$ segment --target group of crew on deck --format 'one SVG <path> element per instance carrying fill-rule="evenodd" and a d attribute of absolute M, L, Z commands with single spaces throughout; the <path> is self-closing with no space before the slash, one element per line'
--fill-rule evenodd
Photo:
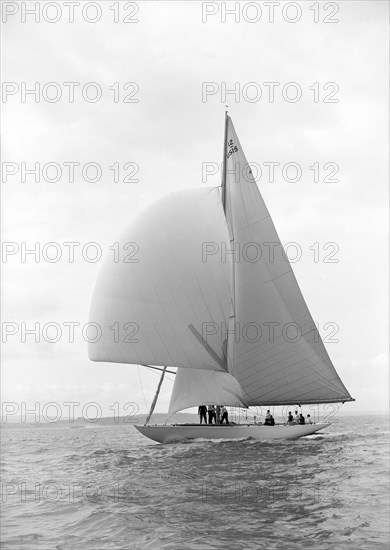
<path fill-rule="evenodd" d="M 225 421 L 228 426 L 229 422 L 228 417 L 228 412 L 225 406 L 215 405 L 200 405 L 198 408 L 198 412 L 200 419 L 200 424 L 224 424 Z"/>
<path fill-rule="evenodd" d="M 301 424 L 299 425 L 308 424 L 312 424 L 312 421 L 309 413 L 306 418 L 306 420 L 302 413 L 298 414 L 298 410 L 295 410 L 295 415 L 293 416 L 291 412 L 292 411 L 289 411 L 287 419 L 287 424 L 292 425 Z M 273 417 L 270 413 L 270 410 L 267 410 L 267 413 L 265 418 L 264 425 L 268 425 L 272 426 L 275 425 L 275 421 Z"/>
<path fill-rule="evenodd" d="M 287 418 L 287 424 L 291 425 L 295 425 L 297 424 L 301 425 L 308 424 L 313 424 L 311 419 L 310 414 L 307 414 L 306 420 L 302 413 L 298 413 L 296 409 L 294 417 L 290 410 Z M 273 417 L 270 413 L 270 410 L 268 410 L 265 418 L 264 425 L 268 425 L 273 426 L 275 425 L 275 421 Z"/>
<path fill-rule="evenodd" d="M 295 412 L 294 417 L 290 411 L 288 414 L 287 422 L 289 425 L 300 424 L 311 424 L 313 423 L 311 419 L 310 414 L 307 414 L 306 420 L 301 412 L 299 415 L 297 410 L 295 410 Z"/>
<path fill-rule="evenodd" d="M 222 425 L 225 421 L 227 425 L 229 425 L 228 412 L 224 405 L 200 405 L 198 408 L 198 412 L 200 419 L 200 424 L 209 424 Z M 313 424 L 309 413 L 305 419 L 302 413 L 298 414 L 298 410 L 295 410 L 295 416 L 292 415 L 290 410 L 288 414 L 287 421 L 287 425 L 294 425 Z M 275 426 L 275 421 L 269 410 L 268 410 L 263 424 L 269 426 Z M 256 423 L 256 416 L 255 418 L 255 425 Z"/>

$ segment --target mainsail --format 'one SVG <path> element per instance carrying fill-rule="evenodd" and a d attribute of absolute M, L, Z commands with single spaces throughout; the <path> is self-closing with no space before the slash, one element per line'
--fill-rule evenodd
<path fill-rule="evenodd" d="M 235 331 L 231 362 L 235 376 L 248 396 L 249 403 L 253 405 L 267 404 L 271 405 L 332 402 L 352 400 L 350 395 L 341 381 L 330 359 L 303 297 L 287 257 L 283 254 L 280 240 L 247 161 L 230 118 L 228 116 L 226 162 L 226 215 L 231 238 L 236 251 L 234 266 L 235 276 Z"/>
<path fill-rule="evenodd" d="M 348 401 L 352 399 L 333 366 L 303 297 L 288 260 L 283 253 L 279 238 L 246 159 L 230 118 L 226 114 L 222 199 L 218 188 L 188 190 L 168 195 L 143 212 L 130 226 L 121 240 L 122 245 L 131 242 L 138 249 L 131 262 L 107 261 L 97 283 L 92 302 L 91 320 L 103 327 L 102 339 L 89 345 L 90 359 L 97 361 L 159 365 L 178 367 L 170 405 L 170 414 L 203 403 L 216 403 L 241 406 L 321 403 Z M 114 333 L 113 326 L 133 329 L 132 339 Z"/>

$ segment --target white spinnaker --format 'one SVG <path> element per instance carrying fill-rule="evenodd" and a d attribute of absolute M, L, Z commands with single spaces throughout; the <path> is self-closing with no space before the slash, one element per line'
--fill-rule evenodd
<path fill-rule="evenodd" d="M 224 372 L 220 372 L 190 369 L 178 369 L 176 375 L 169 407 L 169 416 L 170 416 L 181 410 L 196 406 L 203 404 L 221 404 L 239 407 L 247 407 L 247 402 L 244 393 L 237 380 L 231 374 Z"/>
<path fill-rule="evenodd" d="M 102 337 L 95 343 L 89 344 L 89 355 L 92 360 L 121 363 L 163 365 L 201 369 L 224 370 L 226 366 L 219 327 L 227 322 L 231 298 L 231 261 L 221 262 L 218 255 L 203 256 L 205 243 L 218 243 L 229 238 L 218 187 L 188 190 L 169 194 L 155 203 L 139 215 L 125 232 L 119 243 L 119 249 L 123 252 L 125 243 L 135 243 L 127 247 L 127 252 L 121 254 L 120 262 L 115 262 L 112 256 L 107 258 L 97 282 L 91 304 L 90 321 L 98 323 L 102 331 Z M 201 336 L 209 332 L 206 348 L 201 341 Z M 134 263 L 123 262 L 123 255 L 127 255 L 129 260 L 138 260 Z M 219 328 L 210 331 L 207 326 Z"/>
<path fill-rule="evenodd" d="M 270 404 L 294 404 L 345 401 L 352 399 L 336 372 L 320 337 L 303 297 L 288 260 L 283 256 L 280 241 L 268 211 L 251 172 L 230 118 L 228 118 L 227 148 L 226 214 L 231 238 L 234 242 L 237 254 L 235 260 L 235 311 L 234 326 L 237 332 L 236 337 L 229 335 L 229 361 L 229 370 L 237 379 L 248 396 L 251 405 Z"/>

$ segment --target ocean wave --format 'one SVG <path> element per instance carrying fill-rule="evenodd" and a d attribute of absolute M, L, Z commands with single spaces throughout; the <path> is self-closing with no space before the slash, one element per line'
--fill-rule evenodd
<path fill-rule="evenodd" d="M 187 440 L 167 445 L 157 445 L 120 426 L 108 426 L 98 431 L 74 430 L 7 430 L 10 443 L 3 454 L 1 467 L 6 471 L 3 522 L 3 549 L 8 550 L 82 549 L 87 550 L 167 549 L 172 550 L 214 548 L 239 550 L 278 549 L 287 547 L 291 550 L 372 549 L 385 547 L 388 541 L 387 466 L 388 453 L 386 424 L 377 425 L 375 433 L 371 431 L 372 420 L 365 422 L 347 419 L 325 432 L 296 440 L 263 442 L 252 439 L 216 440 Z"/>

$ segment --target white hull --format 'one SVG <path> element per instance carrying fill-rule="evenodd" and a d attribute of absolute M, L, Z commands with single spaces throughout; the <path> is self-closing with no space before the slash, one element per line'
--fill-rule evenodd
<path fill-rule="evenodd" d="M 277 425 L 273 426 L 255 425 L 184 425 L 160 426 L 156 425 L 146 426 L 135 425 L 135 428 L 143 435 L 159 443 L 169 443 L 186 439 L 194 439 L 198 438 L 209 439 L 239 439 L 252 438 L 257 440 L 266 441 L 280 439 L 295 439 L 304 436 L 310 435 L 330 425 L 327 421 L 322 423 L 299 425 Z"/>

